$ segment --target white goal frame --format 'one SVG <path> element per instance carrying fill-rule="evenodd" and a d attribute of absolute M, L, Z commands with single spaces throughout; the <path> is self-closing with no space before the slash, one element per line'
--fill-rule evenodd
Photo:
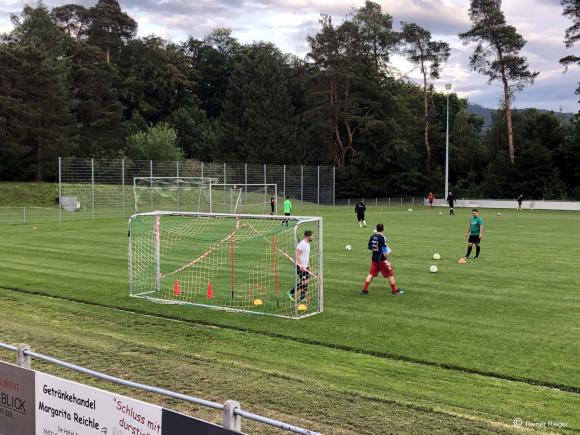
<path fill-rule="evenodd" d="M 285 318 L 299 319 L 322 313 L 324 308 L 323 221 L 322 217 L 300 216 L 288 216 L 245 214 L 211 213 L 189 212 L 155 211 L 154 212 L 140 213 L 132 215 L 129 220 L 128 261 L 129 283 L 129 295 L 132 297 L 146 299 L 153 302 L 164 304 L 171 304 L 188 305 L 232 312 L 241 312 Z M 291 315 L 268 312 L 262 312 L 258 309 L 246 309 L 234 306 L 221 306 L 181 300 L 171 300 L 160 298 L 155 295 L 160 289 L 162 254 L 160 235 L 161 219 L 166 216 L 181 216 L 185 218 L 221 218 L 236 220 L 243 219 L 272 220 L 282 223 L 288 221 L 296 224 L 287 230 L 293 234 L 293 248 L 291 256 L 283 252 L 285 262 L 291 261 L 293 270 L 296 266 L 295 247 L 302 235 L 297 232 L 299 225 L 313 223 L 317 225 L 316 274 L 312 271 L 311 276 L 316 279 L 317 284 L 316 301 L 316 310 L 301 313 L 299 306 L 303 303 L 297 299 L 292 303 L 294 307 Z M 155 222 L 153 232 L 153 237 L 148 236 L 149 243 L 153 243 L 154 277 L 147 288 L 136 288 L 134 280 L 134 270 L 132 222 L 142 216 L 155 217 Z M 293 272 L 294 278 L 294 288 L 297 288 L 298 280 L 297 274 Z M 276 250 L 276 245 L 271 249 Z M 189 264 L 194 264 L 195 259 Z M 180 270 L 189 265 L 184 265 Z"/>
<path fill-rule="evenodd" d="M 215 192 L 220 189 L 240 190 L 240 193 L 245 192 L 247 201 L 248 188 L 257 188 L 264 187 L 264 204 L 268 204 L 268 210 L 270 210 L 269 201 L 269 196 L 273 196 L 275 199 L 275 205 L 274 214 L 277 214 L 278 206 L 278 191 L 276 183 L 247 183 L 249 184 L 241 183 L 213 183 L 209 186 L 210 192 L 210 208 L 209 212 L 212 213 L 213 204 L 211 200 L 215 197 Z M 237 214 L 237 207 L 242 196 L 239 195 L 235 205 L 230 211 L 231 214 Z M 273 187 L 273 193 L 268 196 L 268 188 Z M 234 206 L 231 202 L 230 207 Z M 212 192 L 214 193 L 212 198 Z M 244 204 L 243 200 L 241 204 Z"/>
<path fill-rule="evenodd" d="M 133 184 L 134 212 L 139 214 L 138 206 L 137 206 L 139 199 L 137 193 L 138 188 L 137 183 L 140 181 L 146 181 L 149 185 L 148 189 L 155 189 L 154 182 L 159 181 L 174 182 L 176 183 L 180 181 L 192 183 L 192 187 L 199 187 L 201 195 L 201 188 L 209 188 L 209 196 L 210 212 L 211 210 L 211 185 L 219 183 L 219 179 L 214 177 L 133 177 Z M 179 208 L 179 193 L 177 196 L 177 205 Z M 195 182 L 199 182 L 198 186 L 195 186 Z M 178 187 L 176 184 L 175 186 L 176 190 Z M 144 190 L 147 186 L 143 186 Z"/>

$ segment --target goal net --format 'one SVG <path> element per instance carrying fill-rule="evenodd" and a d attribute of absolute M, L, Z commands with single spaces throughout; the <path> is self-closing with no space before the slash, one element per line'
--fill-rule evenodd
<path fill-rule="evenodd" d="M 141 212 L 157 210 L 209 211 L 211 204 L 211 185 L 218 183 L 219 179 L 208 177 L 135 177 L 133 181 L 134 207 L 135 212 Z"/>
<path fill-rule="evenodd" d="M 130 296 L 147 299 L 159 303 L 196 305 L 215 309 L 248 312 L 290 318 L 300 318 L 323 312 L 322 218 L 316 217 L 287 217 L 242 214 L 238 215 L 214 213 L 152 212 L 132 215 L 129 222 L 129 278 Z M 306 231 L 312 232 L 308 270 L 304 270 L 296 265 L 296 247 Z"/>
<path fill-rule="evenodd" d="M 276 184 L 213 184 L 208 187 L 212 192 L 206 191 L 211 207 L 210 212 L 238 214 L 272 214 L 272 201 L 274 206 L 274 210 L 273 214 L 277 214 L 277 207 L 278 201 Z M 211 196 L 211 201 L 208 197 Z"/>
<path fill-rule="evenodd" d="M 215 178 L 205 177 L 135 177 L 133 186 L 135 213 L 159 210 L 172 210 L 194 212 L 212 212 L 238 214 L 271 214 L 271 204 L 274 203 L 274 214 L 276 214 L 278 200 L 276 184 L 218 184 L 219 180 Z"/>

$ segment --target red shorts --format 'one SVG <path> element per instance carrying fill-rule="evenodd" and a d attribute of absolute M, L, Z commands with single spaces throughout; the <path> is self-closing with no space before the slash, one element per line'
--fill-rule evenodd
<path fill-rule="evenodd" d="M 378 276 L 379 272 L 386 278 L 394 275 L 392 268 L 388 268 L 386 263 L 383 261 L 372 261 L 371 266 L 369 272 L 369 274 L 375 277 Z"/>

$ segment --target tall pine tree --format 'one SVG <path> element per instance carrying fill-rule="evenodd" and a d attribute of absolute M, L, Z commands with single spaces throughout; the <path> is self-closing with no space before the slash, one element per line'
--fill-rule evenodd
<path fill-rule="evenodd" d="M 511 105 L 514 93 L 521 90 L 527 85 L 533 83 L 539 72 L 530 71 L 526 58 L 519 55 L 526 42 L 513 26 L 508 25 L 502 12 L 500 0 L 472 0 L 469 13 L 473 25 L 470 30 L 459 35 L 465 44 L 476 42 L 476 48 L 470 58 L 470 65 L 471 69 L 487 76 L 490 82 L 498 80 L 502 82 L 504 98 L 504 107 L 507 124 L 509 155 L 510 162 L 515 163 L 515 152 Z"/>

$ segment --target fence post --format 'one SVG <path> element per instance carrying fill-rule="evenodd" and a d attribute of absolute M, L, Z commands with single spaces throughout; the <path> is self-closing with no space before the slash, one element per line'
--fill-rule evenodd
<path fill-rule="evenodd" d="M 333 166 L 333 176 L 332 193 L 332 202 L 333 208 L 335 205 L 335 181 L 336 175 L 335 173 L 336 167 Z"/>
<path fill-rule="evenodd" d="M 180 189 L 178 188 L 176 192 L 176 196 L 177 208 L 178 212 L 180 209 Z M 179 161 L 176 161 L 176 176 L 178 180 L 179 178 Z M 179 182 L 177 179 L 177 184 L 179 187 Z"/>
<path fill-rule="evenodd" d="M 388 201 L 388 205 L 390 208 L 391 204 L 391 199 L 389 196 Z"/>
<path fill-rule="evenodd" d="M 150 211 L 152 211 L 154 210 L 153 203 L 153 162 L 154 161 L 150 160 Z"/>
<path fill-rule="evenodd" d="M 378 207 L 378 197 L 376 197 L 375 200 L 375 206 Z"/>
<path fill-rule="evenodd" d="M 283 196 L 285 199 L 286 195 L 286 166 L 284 163 L 283 168 Z"/>
<path fill-rule="evenodd" d="M 240 409 L 240 403 L 236 401 L 232 400 L 228 400 L 224 403 L 223 414 L 223 426 L 224 428 L 240 432 L 241 430 L 241 417 L 233 412 L 237 409 Z"/>
<path fill-rule="evenodd" d="M 320 166 L 317 166 L 317 205 L 319 208 L 320 204 Z"/>
<path fill-rule="evenodd" d="M 26 207 L 23 207 L 23 224 L 26 224 Z"/>
<path fill-rule="evenodd" d="M 19 344 L 17 348 L 17 350 L 16 365 L 23 368 L 31 370 L 31 359 L 30 355 L 27 355 L 23 352 L 28 351 L 30 351 L 30 346 L 27 344 Z"/>
<path fill-rule="evenodd" d="M 414 207 L 415 204 L 414 199 L 414 195 L 412 198 L 412 204 Z"/>
<path fill-rule="evenodd" d="M 201 163 L 201 177 L 203 180 L 204 176 L 204 163 L 203 161 L 199 163 Z M 211 189 L 210 190 L 211 192 Z"/>
<path fill-rule="evenodd" d="M 244 180 L 245 188 L 244 186 L 245 194 L 245 202 L 247 202 L 247 190 L 248 178 L 247 167 L 247 163 L 244 163 Z"/>
<path fill-rule="evenodd" d="M 264 175 L 264 184 L 267 184 L 267 165 L 265 164 L 263 165 Z"/>
<path fill-rule="evenodd" d="M 58 174 L 59 180 L 58 197 L 59 217 L 59 223 L 63 222 L 62 221 L 62 207 L 61 203 L 62 197 L 62 174 L 61 157 L 59 157 L 58 160 L 58 168 L 59 176 Z"/>
<path fill-rule="evenodd" d="M 403 205 L 403 200 L 402 195 L 400 200 L 401 208 Z"/>
<path fill-rule="evenodd" d="M 304 166 L 302 164 L 301 166 L 301 205 L 303 205 L 303 170 Z"/>
<path fill-rule="evenodd" d="M 94 158 L 92 158 L 91 161 L 91 177 L 92 197 L 92 219 L 94 222 L 95 214 L 95 190 L 94 171 Z"/>
<path fill-rule="evenodd" d="M 122 203 L 123 217 L 126 217 L 125 202 L 125 168 L 124 157 L 122 160 L 121 170 L 122 168 Z"/>

